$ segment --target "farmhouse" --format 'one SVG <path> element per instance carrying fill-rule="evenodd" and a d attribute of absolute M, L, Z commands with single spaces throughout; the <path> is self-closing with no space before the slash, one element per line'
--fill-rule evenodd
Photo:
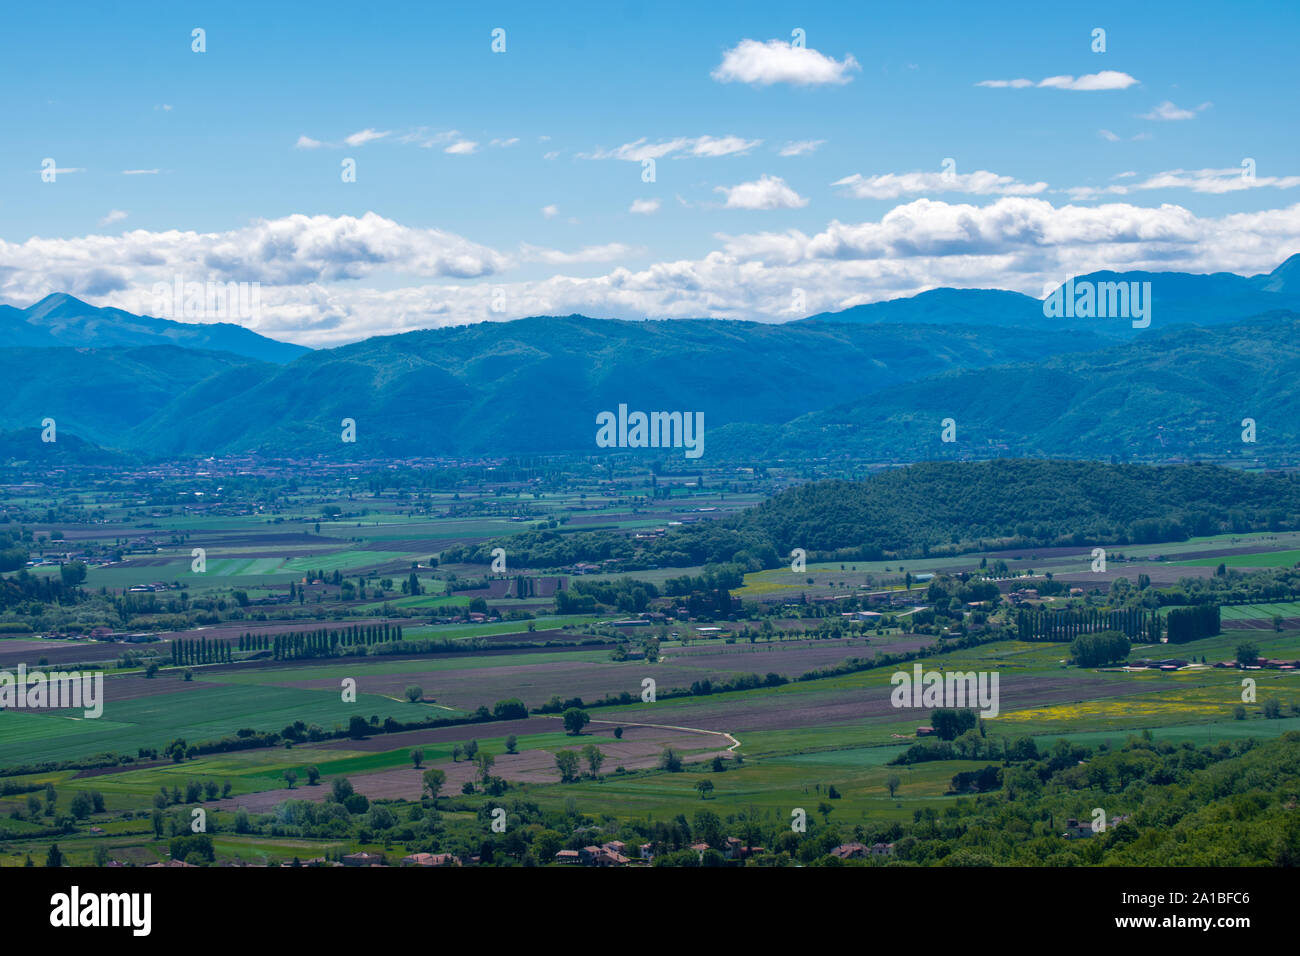
<path fill-rule="evenodd" d="M 581 863 L 581 858 L 579 852 L 575 850 L 560 850 L 554 855 L 555 862 L 562 864 L 575 865 Z"/>
<path fill-rule="evenodd" d="M 601 846 L 587 846 L 578 851 L 583 864 L 590 866 L 621 866 L 630 863 L 630 859 L 621 852 L 626 846 L 618 840 Z"/>
<path fill-rule="evenodd" d="M 866 857 L 870 852 L 869 848 L 861 843 L 855 841 L 837 846 L 830 851 L 831 855 L 841 860 L 850 859 L 860 859 Z"/>
<path fill-rule="evenodd" d="M 461 866 L 461 862 L 456 856 L 447 853 L 437 854 L 423 852 L 409 855 L 403 858 L 401 862 L 403 866 L 424 866 L 428 867 Z"/>

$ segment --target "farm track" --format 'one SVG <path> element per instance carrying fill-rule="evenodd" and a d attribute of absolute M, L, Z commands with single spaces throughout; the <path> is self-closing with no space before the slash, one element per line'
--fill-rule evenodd
<path fill-rule="evenodd" d="M 741 741 L 729 733 L 704 729 L 672 725 L 668 725 L 623 721 L 593 720 L 589 723 L 596 724 L 605 724 L 619 726 L 636 726 L 657 729 L 673 730 L 687 732 L 722 736 L 731 742 L 731 746 L 727 747 L 727 752 L 732 752 L 741 745 Z M 555 719 L 563 719 L 559 715 L 543 715 Z"/>

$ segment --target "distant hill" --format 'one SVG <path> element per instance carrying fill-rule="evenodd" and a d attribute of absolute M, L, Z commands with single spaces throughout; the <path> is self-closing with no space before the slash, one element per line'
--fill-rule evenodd
<path fill-rule="evenodd" d="M 276 367 L 224 352 L 210 352 L 169 345 L 140 348 L 80 349 L 63 347 L 45 348 L 0 348 L 0 382 L 4 382 L 4 399 L 0 406 L 0 429 L 15 430 L 40 445 L 40 421 L 53 417 L 59 438 L 73 435 L 99 445 L 124 449 L 128 430 L 169 406 L 181 394 L 222 371 L 246 367 L 270 369 Z"/>
<path fill-rule="evenodd" d="M 1052 328 L 1037 299 L 997 290 L 943 290 L 783 325 L 726 320 L 623 321 L 551 316 L 382 336 L 338 348 L 310 351 L 272 342 L 236 326 L 192 326 L 93 308 L 67 296 L 51 296 L 26 311 L 0 305 L 0 369 L 9 389 L 0 409 L 0 429 L 34 429 L 46 415 L 87 442 L 148 457 L 250 453 L 350 458 L 604 452 L 595 442 L 597 414 L 617 410 L 703 413 L 706 455 L 896 461 L 1024 456 L 1107 458 L 1192 456 L 1278 459 L 1300 447 L 1300 255 L 1262 276 L 1097 273 L 1075 281 L 1152 281 L 1154 301 L 1152 327 L 1138 334 L 1128 320 L 1092 328 Z M 140 336 L 161 346 L 67 347 L 69 340 L 111 341 Z M 1296 304 L 1244 317 L 1241 311 L 1261 302 Z M 1239 440 L 1245 417 L 1257 422 L 1256 444 Z M 356 420 L 356 444 L 339 440 L 344 418 Z M 940 442 L 940 422 L 956 421 L 956 442 Z"/>
<path fill-rule="evenodd" d="M 1209 465 L 1146 466 L 1051 460 L 998 460 L 967 463 L 926 463 L 886 471 L 860 482 L 829 481 L 797 486 L 744 512 L 734 523 L 738 530 L 765 534 L 781 555 L 796 547 L 824 552 L 863 545 L 890 552 L 910 547 L 940 548 L 959 541 L 1016 538 L 1039 545 L 1079 545 L 1102 540 L 1124 543 L 1168 541 L 1223 532 L 1300 526 L 1300 476 L 1255 474 Z"/>
<path fill-rule="evenodd" d="M 311 353 L 286 366 L 233 367 L 197 384 L 127 435 L 127 444 L 165 454 L 208 454 L 239 451 L 372 456 L 595 452 L 596 414 L 627 404 L 630 410 L 704 412 L 706 432 L 729 422 L 783 423 L 801 414 L 890 389 L 942 370 L 981 367 L 1104 344 L 1104 340 L 1085 333 L 1072 337 L 962 327 L 777 325 L 719 320 L 621 321 L 568 316 L 534 318 L 373 338 L 357 344 Z M 357 444 L 344 446 L 339 439 L 342 418 L 356 419 Z"/>
<path fill-rule="evenodd" d="M 714 450 L 780 457 L 848 457 L 898 461 L 1001 456 L 1109 457 L 1150 456 L 1277 456 L 1300 446 L 1300 313 L 1278 313 L 1222 327 L 1183 327 L 1149 335 L 1095 352 L 1047 357 L 1040 361 L 942 373 L 829 409 L 809 413 L 781 426 L 728 426 L 711 435 Z M 1256 420 L 1256 444 L 1242 442 L 1243 419 Z M 942 442 L 941 421 L 954 418 L 956 442 Z"/>
<path fill-rule="evenodd" d="M 68 346 L 84 348 L 133 347 L 164 345 L 227 352 L 261 361 L 284 363 L 310 351 L 307 347 L 276 341 L 232 323 L 188 323 L 137 315 L 114 308 L 98 308 L 66 294 L 56 292 L 25 309 L 0 304 L 0 333 L 6 346 Z"/>
<path fill-rule="evenodd" d="M 1300 312 L 1300 252 L 1288 258 L 1270 273 L 1246 277 L 1231 273 L 1193 274 L 1173 272 L 1096 272 L 1076 277 L 1073 284 L 1123 282 L 1151 283 L 1152 312 L 1150 329 L 1157 330 L 1179 324 L 1218 325 L 1273 311 L 1286 310 Z M 908 297 L 857 306 L 842 311 L 811 316 L 804 322 L 945 324 L 956 322 L 977 326 L 993 325 L 1042 330 L 1084 330 L 1126 338 L 1140 333 L 1128 318 L 1050 318 L 1044 315 L 1043 300 L 1004 290 L 939 288 Z"/>
<path fill-rule="evenodd" d="M 42 442 L 40 428 L 0 431 L 0 462 L 35 467 L 55 467 L 73 465 L 91 465 L 110 466 L 125 465 L 136 460 L 131 455 L 103 448 L 82 439 L 73 433 L 57 429 L 54 442 Z"/>

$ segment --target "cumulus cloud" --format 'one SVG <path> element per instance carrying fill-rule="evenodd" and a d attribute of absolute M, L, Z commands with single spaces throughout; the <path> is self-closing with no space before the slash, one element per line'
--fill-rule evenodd
<path fill-rule="evenodd" d="M 855 198 L 876 199 L 892 199 L 911 194 L 947 192 L 958 192 L 979 195 L 1033 195 L 1046 190 L 1049 186 L 1046 182 L 1024 183 L 1010 177 L 983 170 L 967 174 L 958 174 L 954 172 L 925 173 L 917 172 L 898 174 L 890 173 L 867 177 L 855 174 L 832 183 L 835 187 L 844 187 L 847 193 Z"/>
<path fill-rule="evenodd" d="M 1028 87 L 1049 88 L 1077 91 L 1096 91 L 1121 90 L 1138 83 L 1137 79 L 1124 72 L 1108 70 L 1076 77 L 1069 75 L 1060 75 L 1045 78 L 1037 82 L 1024 78 L 1009 80 L 989 80 L 981 81 L 975 85 L 993 88 L 1024 88 Z"/>
<path fill-rule="evenodd" d="M 100 225 L 107 225 L 121 221 L 128 217 L 128 213 L 124 211 L 116 209 L 111 209 L 100 221 Z"/>
<path fill-rule="evenodd" d="M 541 211 L 544 217 L 548 219 L 554 218 L 559 212 L 558 206 L 554 204 L 550 204 L 543 207 Z"/>
<path fill-rule="evenodd" d="M 637 199 L 633 201 L 628 210 L 630 213 L 647 215 L 657 212 L 660 207 L 661 202 L 658 198 L 652 199 Z"/>
<path fill-rule="evenodd" d="M 300 149 L 315 149 L 320 148 L 324 145 L 323 142 L 301 134 L 295 144 L 295 148 Z"/>
<path fill-rule="evenodd" d="M 477 150 L 479 143 L 472 141 L 462 140 L 449 145 L 444 150 L 445 153 L 456 155 L 467 155 L 472 154 Z"/>
<path fill-rule="evenodd" d="M 598 149 L 589 154 L 579 154 L 580 158 L 599 160 L 609 159 L 639 162 L 649 159 L 689 156 L 703 158 L 715 158 L 725 156 L 743 154 L 763 143 L 761 139 L 749 140 L 733 135 L 718 137 L 706 135 L 693 138 L 683 137 L 651 144 L 644 138 L 610 149 Z"/>
<path fill-rule="evenodd" d="M 853 55 L 846 55 L 842 62 L 813 49 L 774 39 L 765 43 L 745 38 L 735 47 L 724 52 L 722 62 L 711 74 L 712 78 L 723 83 L 740 82 L 758 86 L 766 86 L 783 83 L 801 86 L 824 85 L 843 85 L 852 81 L 851 73 L 861 69 Z"/>
<path fill-rule="evenodd" d="M 716 187 L 715 191 L 722 192 L 726 197 L 725 204 L 727 208 L 758 210 L 766 210 L 782 208 L 803 208 L 809 201 L 787 185 L 782 178 L 764 174 L 758 180 L 739 184 L 732 187 Z"/>
<path fill-rule="evenodd" d="M 791 229 L 718 236 L 716 248 L 699 258 L 659 261 L 635 270 L 616 264 L 641 251 L 617 242 L 568 252 L 528 247 L 509 255 L 439 230 L 411 228 L 372 213 L 362 217 L 291 216 L 221 233 L 127 231 L 119 235 L 0 242 L 0 300 L 26 305 L 53 291 L 66 291 L 100 304 L 146 313 L 153 307 L 152 284 L 174 279 L 262 282 L 262 334 L 319 346 L 407 330 L 544 314 L 582 313 L 617 318 L 716 316 L 777 321 L 789 319 L 790 288 L 807 289 L 809 313 L 902 296 L 938 287 L 1007 288 L 1035 295 L 1064 276 L 1103 269 L 1255 274 L 1271 270 L 1300 247 L 1300 206 L 1206 218 L 1168 202 L 1153 209 L 1119 201 L 1092 206 L 1056 205 L 1035 196 L 1001 196 L 983 205 L 920 198 L 895 207 L 876 219 L 853 223 L 834 220 L 813 234 Z M 528 263 L 556 268 L 548 278 L 512 280 L 507 271 Z M 571 269 L 602 262 L 616 263 L 596 276 L 574 276 Z M 496 290 L 503 292 L 506 311 L 491 309 Z"/>
<path fill-rule="evenodd" d="M 1165 121 L 1178 121 L 1194 119 L 1199 113 L 1209 108 L 1212 104 L 1208 102 L 1202 104 L 1191 110 L 1178 107 L 1171 101 L 1165 100 L 1148 113 L 1142 114 L 1140 118 L 1148 120 Z"/>

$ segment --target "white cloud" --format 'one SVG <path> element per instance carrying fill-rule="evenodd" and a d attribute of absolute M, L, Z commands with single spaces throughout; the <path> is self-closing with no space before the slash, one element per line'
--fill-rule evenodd
<path fill-rule="evenodd" d="M 621 243 L 609 243 L 601 245 L 587 246 L 575 252 L 568 252 L 523 244 L 520 249 L 520 255 L 523 261 L 532 262 L 539 262 L 552 265 L 566 265 L 609 262 L 627 258 L 632 255 L 643 253 L 644 249 L 640 249 Z"/>
<path fill-rule="evenodd" d="M 820 145 L 824 144 L 825 140 L 806 140 L 802 141 L 791 141 L 786 143 L 779 151 L 779 155 L 783 157 L 790 157 L 810 154 L 816 150 Z"/>
<path fill-rule="evenodd" d="M 558 206 L 554 204 L 550 204 L 543 207 L 541 211 L 544 217 L 548 219 L 553 218 L 557 215 L 559 211 Z"/>
<path fill-rule="evenodd" d="M 1006 288 L 1037 296 L 1048 282 L 1098 269 L 1202 272 L 1229 271 L 1247 275 L 1269 271 L 1300 246 L 1300 206 L 1207 218 L 1169 202 L 1152 209 L 1123 202 L 1057 206 L 1037 197 L 1005 196 L 981 205 L 916 198 L 875 219 L 848 224 L 834 219 L 813 234 L 790 230 L 718 236 L 716 248 L 699 258 L 658 261 L 634 271 L 618 264 L 590 278 L 563 274 L 512 281 L 503 273 L 523 262 L 565 266 L 620 261 L 641 252 L 617 242 L 568 252 L 525 247 L 512 256 L 440 230 L 411 228 L 372 213 L 361 217 L 291 216 L 220 233 L 127 231 L 121 234 L 0 243 L 0 300 L 28 304 L 53 291 L 66 291 L 94 302 L 148 314 L 153 308 L 152 286 L 180 275 L 262 283 L 262 334 L 313 345 L 339 344 L 377 334 L 531 315 L 581 313 L 620 318 L 705 316 L 787 320 L 790 288 L 808 289 L 808 311 L 835 310 L 939 287 Z M 505 289 L 507 312 L 491 311 L 493 289 Z"/>
<path fill-rule="evenodd" d="M 295 144 L 295 148 L 300 149 L 317 149 L 324 145 L 321 141 L 311 138 L 305 135 L 300 135 Z"/>
<path fill-rule="evenodd" d="M 1097 134 L 1102 138 L 1110 142 L 1116 142 L 1121 139 L 1118 135 L 1107 129 L 1100 129 Z"/>
<path fill-rule="evenodd" d="M 551 151 L 543 154 L 543 160 L 553 160 L 559 157 L 560 153 L 559 151 Z"/>
<path fill-rule="evenodd" d="M 159 104 L 154 107 L 155 110 L 160 110 L 165 112 L 169 112 L 173 109 L 172 105 L 163 103 L 165 104 Z"/>
<path fill-rule="evenodd" d="M 122 171 L 122 175 L 157 175 L 161 171 L 157 168 L 152 169 L 130 169 Z"/>
<path fill-rule="evenodd" d="M 347 136 L 344 141 L 347 145 L 355 147 L 376 140 L 389 136 L 391 131 L 377 131 L 371 128 L 367 128 Z"/>
<path fill-rule="evenodd" d="M 787 185 L 782 178 L 764 174 L 758 180 L 739 184 L 733 187 L 716 187 L 715 191 L 724 193 L 726 197 L 726 208 L 765 210 L 783 208 L 803 208 L 809 201 Z"/>
<path fill-rule="evenodd" d="M 983 170 L 978 170 L 970 174 L 917 172 L 898 174 L 890 173 L 867 177 L 855 174 L 832 183 L 835 187 L 846 187 L 848 194 L 855 198 L 876 199 L 892 199 L 911 194 L 947 192 L 959 192 L 977 195 L 1033 195 L 1046 190 L 1049 186 L 1046 182 L 1024 183 L 1010 177 Z"/>
<path fill-rule="evenodd" d="M 1076 187 L 1065 191 L 1072 199 L 1083 200 L 1098 198 L 1102 196 L 1120 196 L 1142 191 L 1177 188 L 1203 194 L 1222 194 L 1257 188 L 1291 189 L 1300 186 L 1300 176 L 1273 176 L 1247 175 L 1242 167 L 1192 170 L 1176 169 L 1156 173 L 1139 182 L 1128 184 L 1117 184 L 1104 187 Z M 1112 178 L 1136 178 L 1137 173 L 1125 172 Z"/>
<path fill-rule="evenodd" d="M 762 139 L 749 140 L 733 135 L 718 137 L 706 135 L 694 138 L 683 137 L 651 144 L 645 137 L 612 149 L 599 149 L 589 154 L 578 154 L 581 158 L 601 160 L 611 159 L 638 162 L 648 159 L 658 159 L 671 156 L 678 158 L 684 155 L 702 158 L 712 158 L 743 154 L 762 144 Z"/>
<path fill-rule="evenodd" d="M 477 149 L 479 144 L 473 141 L 461 140 L 443 149 L 445 153 L 456 155 L 466 155 L 473 154 Z"/>
<path fill-rule="evenodd" d="M 1023 88 L 1027 87 L 1050 88 L 1077 91 L 1100 91 L 1125 89 L 1140 82 L 1127 73 L 1107 70 L 1076 77 L 1069 75 L 1051 76 L 1037 82 L 1023 78 L 1011 80 L 989 80 L 981 81 L 975 85 L 993 88 Z"/>
<path fill-rule="evenodd" d="M 111 209 L 100 221 L 100 225 L 107 225 L 124 220 L 128 217 L 128 213 L 124 211 L 116 209 Z"/>
<path fill-rule="evenodd" d="M 637 199 L 633 201 L 628 211 L 634 214 L 653 214 L 660 208 L 661 202 L 657 197 L 652 199 Z"/>
<path fill-rule="evenodd" d="M 1192 110 L 1177 107 L 1172 101 L 1165 100 L 1148 113 L 1142 114 L 1140 118 L 1148 120 L 1165 121 L 1177 121 L 1194 119 L 1198 114 L 1211 106 L 1209 102 L 1204 103 Z"/>
<path fill-rule="evenodd" d="M 831 84 L 842 85 L 852 81 L 851 72 L 860 70 L 860 66 L 852 55 L 846 55 L 843 61 L 838 61 L 813 49 L 774 39 L 765 43 L 745 38 L 734 48 L 724 52 L 722 62 L 710 75 L 719 82 L 739 82 L 761 86 L 783 83 L 802 86 Z"/>
<path fill-rule="evenodd" d="M 511 137 L 509 138 L 495 138 L 489 141 L 489 146 L 499 148 L 504 148 L 516 145 L 519 141 L 519 137 Z"/>

